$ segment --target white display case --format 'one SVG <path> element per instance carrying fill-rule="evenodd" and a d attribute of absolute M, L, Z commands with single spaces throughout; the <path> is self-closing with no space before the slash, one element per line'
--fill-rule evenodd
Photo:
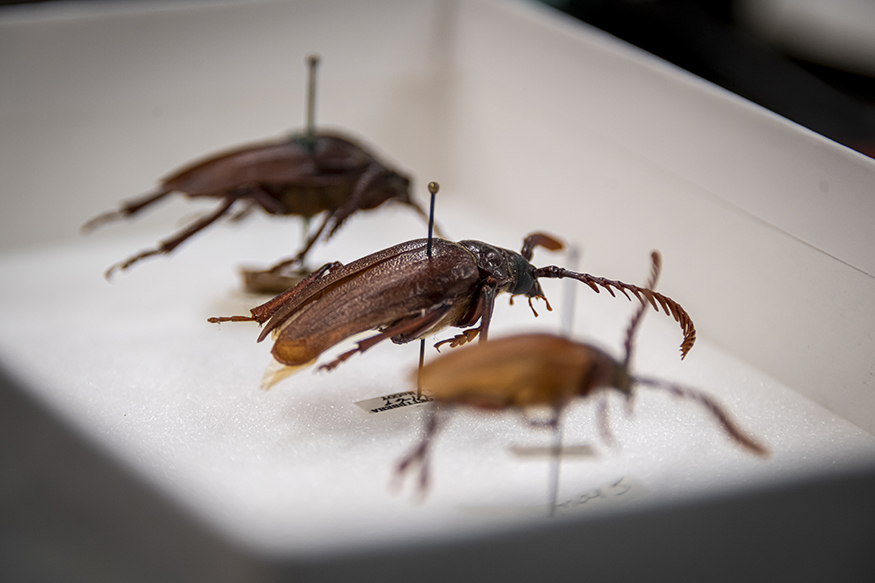
<path fill-rule="evenodd" d="M 102 573 L 130 579 L 272 580 L 285 577 L 360 578 L 365 572 L 387 580 L 562 575 L 655 579 L 683 576 L 816 575 L 820 565 L 866 571 L 875 515 L 875 278 L 875 162 L 543 6 L 514 1 L 385 1 L 375 2 L 74 3 L 0 10 L 0 159 L 4 212 L 0 217 L 0 358 L 5 380 L 3 511 L 6 568 L 13 574 L 42 571 L 81 577 Z M 208 316 L 242 314 L 265 299 L 240 292 L 239 266 L 266 265 L 292 252 L 302 237 L 300 220 L 259 216 L 207 229 L 167 257 L 146 260 L 107 283 L 101 275 L 108 266 L 163 238 L 212 204 L 176 199 L 130 223 L 109 225 L 86 237 L 77 232 L 84 221 L 154 187 L 161 176 L 196 158 L 236 144 L 281 135 L 304 124 L 306 54 L 320 53 L 317 124 L 354 134 L 415 178 L 416 195 L 424 202 L 428 180 L 441 182 L 436 218 L 448 235 L 516 249 L 531 230 L 552 232 L 580 251 L 579 271 L 631 282 L 644 282 L 652 248 L 662 251 L 665 266 L 659 289 L 683 304 L 696 321 L 700 340 L 685 361 L 677 359 L 681 333 L 668 317 L 649 313 L 640 334 L 635 370 L 700 388 L 720 400 L 744 428 L 771 448 L 769 459 L 752 457 L 734 445 L 697 406 L 642 388 L 631 416 L 611 397 L 614 446 L 600 440 L 592 401 L 573 406 L 566 419 L 565 440 L 593 454 L 563 459 L 557 517 L 547 518 L 548 458 L 516 456 L 514 446 L 547 445 L 552 437 L 510 414 L 459 413 L 441 434 L 435 448 L 432 489 L 422 503 L 389 487 L 395 463 L 417 440 L 422 423 L 418 408 L 368 416 L 355 402 L 408 389 L 419 346 L 383 344 L 329 372 L 303 371 L 265 393 L 257 388 L 269 357 L 269 342 L 258 344 L 255 324 L 207 324 Z M 543 284 L 556 309 L 535 319 L 525 303 L 498 301 L 490 334 L 561 330 L 567 294 L 575 292 L 573 335 L 618 354 L 632 305 L 566 282 Z M 346 261 L 424 234 L 423 222 L 401 207 L 356 214 L 312 261 Z M 533 263 L 566 265 L 567 256 L 538 249 Z"/>

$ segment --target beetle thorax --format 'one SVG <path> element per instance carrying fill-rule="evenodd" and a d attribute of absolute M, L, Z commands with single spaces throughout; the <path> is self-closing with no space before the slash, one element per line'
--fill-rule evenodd
<path fill-rule="evenodd" d="M 498 292 L 508 292 L 515 295 L 533 295 L 537 283 L 534 274 L 534 267 L 520 254 L 510 250 L 494 246 L 475 240 L 467 240 L 459 242 L 475 256 L 478 268 L 492 277 L 498 282 L 497 288 Z"/>

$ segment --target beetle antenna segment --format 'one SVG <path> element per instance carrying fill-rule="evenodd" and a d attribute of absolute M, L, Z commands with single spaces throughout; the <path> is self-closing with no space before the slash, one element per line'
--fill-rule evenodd
<path fill-rule="evenodd" d="M 665 390 L 678 397 L 693 400 L 704 406 L 706 410 L 714 416 L 716 420 L 734 441 L 751 452 L 762 457 L 767 457 L 770 453 L 768 449 L 745 434 L 735 423 L 718 402 L 706 394 L 694 389 L 683 387 L 657 379 L 645 377 L 634 377 L 632 382 L 651 387 Z"/>
<path fill-rule="evenodd" d="M 624 344 L 625 354 L 622 366 L 627 371 L 629 366 L 633 349 L 633 344 L 634 336 L 641 322 L 646 309 L 646 304 L 642 301 L 639 307 L 631 320 L 627 330 Z M 657 251 L 653 251 L 651 255 L 652 262 L 650 275 L 646 285 L 647 289 L 654 290 L 657 284 L 660 275 L 661 267 L 661 254 Z"/>
<path fill-rule="evenodd" d="M 573 272 L 556 266 L 548 266 L 535 269 L 534 274 L 535 278 L 551 278 L 555 279 L 572 278 L 586 284 L 598 294 L 601 288 L 607 290 L 612 296 L 616 298 L 615 289 L 631 301 L 630 292 L 643 303 L 646 299 L 655 310 L 659 311 L 661 307 L 667 315 L 671 315 L 681 327 L 684 337 L 680 347 L 682 360 L 696 342 L 696 330 L 692 319 L 682 306 L 670 298 L 652 290 L 615 280 L 611 280 L 582 273 Z"/>
<path fill-rule="evenodd" d="M 561 250 L 564 246 L 562 242 L 551 236 L 543 233 L 536 232 L 529 235 L 525 238 L 521 252 L 521 254 L 527 261 L 531 261 L 535 247 L 541 246 L 553 251 Z"/>

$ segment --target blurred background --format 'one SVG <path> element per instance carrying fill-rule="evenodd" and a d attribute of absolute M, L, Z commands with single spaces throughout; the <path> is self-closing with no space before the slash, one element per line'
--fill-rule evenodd
<path fill-rule="evenodd" d="M 875 156 L 875 2 L 868 0 L 540 0 L 546 4 L 605 31 L 836 141 L 870 156 Z M 0 5 L 98 2 L 111 0 L 0 0 Z M 167 4 L 174 0 L 139 0 Z"/>
<path fill-rule="evenodd" d="M 875 2 L 867 0 L 551 0 L 549 4 L 561 10 L 830 138 L 871 156 L 875 154 Z"/>

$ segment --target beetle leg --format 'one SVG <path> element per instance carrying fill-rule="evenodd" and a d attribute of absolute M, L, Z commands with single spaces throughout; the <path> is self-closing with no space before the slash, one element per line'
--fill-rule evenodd
<path fill-rule="evenodd" d="M 473 325 L 479 319 L 481 323 L 479 327 L 467 330 L 451 338 L 437 343 L 433 346 L 439 351 L 439 347 L 447 343 L 453 348 L 474 340 L 479 334 L 481 342 L 485 341 L 494 306 L 497 281 L 490 276 L 481 288 L 467 313 L 455 326 L 460 327 Z"/>
<path fill-rule="evenodd" d="M 170 194 L 172 190 L 160 190 L 154 193 L 151 193 L 143 197 L 131 200 L 125 203 L 117 210 L 105 212 L 92 219 L 87 222 L 80 228 L 82 232 L 89 232 L 104 223 L 125 218 L 137 213 L 142 209 L 163 198 Z"/>
<path fill-rule="evenodd" d="M 260 185 L 254 184 L 249 187 L 247 193 L 250 198 L 261 205 L 264 210 L 270 214 L 285 214 L 286 210 L 285 206 Z"/>
<path fill-rule="evenodd" d="M 494 304 L 496 292 L 495 281 L 491 276 L 487 281 L 482 290 L 479 300 L 482 304 L 481 311 L 481 324 L 479 328 L 479 334 L 481 343 L 487 340 L 489 326 L 491 321 L 491 317 L 494 309 Z"/>
<path fill-rule="evenodd" d="M 342 263 L 338 262 L 331 262 L 325 264 L 313 272 L 294 286 L 266 302 L 250 310 L 255 320 L 261 323 L 268 321 L 278 310 L 282 308 L 291 297 L 299 293 L 314 281 L 337 268 L 342 267 Z"/>
<path fill-rule="evenodd" d="M 228 222 L 236 223 L 241 221 L 250 215 L 256 207 L 254 201 L 248 199 L 245 206 L 241 209 L 229 217 Z"/>
<path fill-rule="evenodd" d="M 393 173 L 378 164 L 371 164 L 357 180 L 352 192 L 346 201 L 329 215 L 329 219 L 332 224 L 327 236 L 326 240 L 331 238 L 334 234 L 342 225 L 355 211 L 364 207 L 363 203 L 363 199 L 370 190 L 373 184 L 382 177 L 391 175 Z"/>
<path fill-rule="evenodd" d="M 602 439 L 607 445 L 612 446 L 615 442 L 609 423 L 609 403 L 606 396 L 603 392 L 599 397 L 596 406 L 596 414 L 598 421 L 598 425 L 599 433 Z"/>
<path fill-rule="evenodd" d="M 480 332 L 480 328 L 470 328 L 472 329 L 465 330 L 461 333 L 453 337 L 434 344 L 434 348 L 440 351 L 439 347 L 445 344 L 449 343 L 451 349 L 465 344 L 474 340 Z"/>
<path fill-rule="evenodd" d="M 304 261 L 306 255 L 319 238 L 331 218 L 331 213 L 326 213 L 325 217 L 318 228 L 313 234 L 309 236 L 304 246 L 293 258 L 281 261 L 273 266 L 269 270 L 270 273 L 277 273 L 288 267 L 298 264 L 303 265 Z"/>
<path fill-rule="evenodd" d="M 262 324 L 268 320 L 273 314 L 283 306 L 289 297 L 299 292 L 302 288 L 331 270 L 342 265 L 340 262 L 332 262 L 324 265 L 292 288 L 265 303 L 250 310 L 252 316 L 211 317 L 206 320 L 211 323 L 234 322 L 243 322 L 252 321 Z M 259 340 L 263 340 L 262 336 Z"/>
<path fill-rule="evenodd" d="M 155 255 L 169 253 L 180 244 L 190 237 L 211 224 L 223 215 L 229 210 L 236 200 L 234 197 L 228 197 L 214 212 L 193 223 L 183 230 L 171 238 L 160 242 L 156 248 L 144 251 L 124 261 L 111 266 L 105 273 L 105 278 L 109 279 L 116 270 L 125 270 L 133 264 L 147 257 Z"/>
<path fill-rule="evenodd" d="M 331 370 L 357 353 L 362 353 L 378 343 L 388 338 L 411 335 L 411 340 L 426 332 L 439 321 L 450 308 L 451 304 L 447 303 L 421 316 L 408 320 L 391 327 L 376 335 L 358 342 L 357 347 L 340 355 L 330 362 L 319 367 L 319 370 Z"/>
<path fill-rule="evenodd" d="M 406 455 L 401 459 L 396 467 L 393 483 L 393 489 L 397 489 L 405 473 L 414 465 L 419 465 L 419 477 L 417 491 L 420 497 L 424 496 L 429 486 L 430 450 L 431 444 L 440 426 L 438 419 L 439 410 L 443 416 L 449 415 L 452 410 L 451 405 L 444 404 L 439 407 L 429 407 L 424 410 L 425 420 L 425 426 L 423 435 L 418 444 Z"/>

